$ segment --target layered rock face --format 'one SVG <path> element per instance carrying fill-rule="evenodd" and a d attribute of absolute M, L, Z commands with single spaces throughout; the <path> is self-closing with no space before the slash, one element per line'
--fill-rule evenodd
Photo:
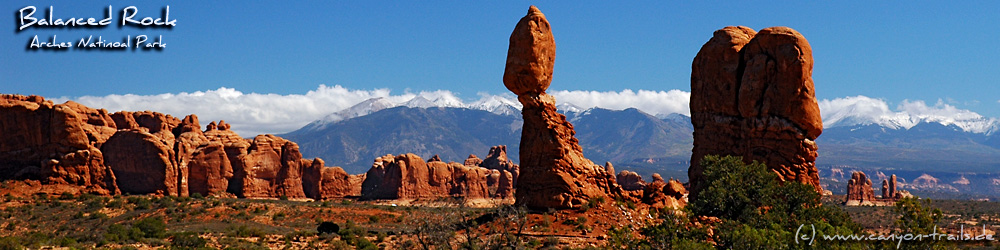
<path fill-rule="evenodd" d="M 347 175 L 342 169 L 323 167 L 323 160 L 303 160 L 296 144 L 272 135 L 263 135 L 249 141 L 229 130 L 230 126 L 223 121 L 210 123 L 202 132 L 197 116 L 190 115 L 181 120 L 165 114 L 148 111 L 134 112 L 123 111 L 110 114 L 105 110 L 95 110 L 73 102 L 56 105 L 37 96 L 3 95 L 0 99 L 0 112 L 5 118 L 0 123 L 0 179 L 36 179 L 55 184 L 69 184 L 84 187 L 83 191 L 102 194 L 116 194 L 122 192 L 136 194 L 154 194 L 186 196 L 193 193 L 212 195 L 231 193 L 241 197 L 274 198 L 281 197 L 322 199 L 360 194 L 360 184 L 364 177 Z"/>
<path fill-rule="evenodd" d="M 770 170 L 778 174 L 782 181 L 794 181 L 812 185 L 820 192 L 818 172 L 814 164 L 817 155 L 817 147 L 814 141 L 822 132 L 823 127 L 811 77 L 813 63 L 810 45 L 802 35 L 788 27 L 775 27 L 763 29 L 759 33 L 743 26 L 724 28 L 715 32 L 713 38 L 703 45 L 692 65 L 690 109 L 694 128 L 694 145 L 689 173 L 692 199 L 705 183 L 700 162 L 705 155 L 728 155 L 741 156 L 746 162 L 757 161 L 765 163 Z"/>
<path fill-rule="evenodd" d="M 521 169 L 517 181 L 516 202 L 532 208 L 570 208 L 582 205 L 590 197 L 611 196 L 612 189 L 615 185 L 613 174 L 606 173 L 603 167 L 597 165 L 585 158 L 574 134 L 573 126 L 556 110 L 554 97 L 545 93 L 551 82 L 555 57 L 555 45 L 550 26 L 544 15 L 536 7 L 531 6 L 526 16 L 520 19 L 511 35 L 506 65 L 503 78 L 504 85 L 515 94 L 523 105 L 522 114 L 524 122 L 520 144 Z"/>
<path fill-rule="evenodd" d="M 868 204 L 876 200 L 871 180 L 862 172 L 854 172 L 851 179 L 848 182 L 846 199 L 848 203 L 855 202 L 861 205 Z"/>
<path fill-rule="evenodd" d="M 502 198 L 511 196 L 511 187 L 510 172 L 504 170 L 490 169 L 477 166 L 469 166 L 453 162 L 447 163 L 438 160 L 426 162 L 419 156 L 412 154 L 405 154 L 397 156 L 389 155 L 376 158 L 371 169 L 367 173 L 362 185 L 361 194 L 361 199 L 419 199 L 449 197 L 463 197 L 471 199 L 482 198 Z"/>
<path fill-rule="evenodd" d="M 38 96 L 2 95 L 0 99 L 0 114 L 4 117 L 0 121 L 0 173 L 4 173 L 0 179 L 39 179 L 45 183 L 79 185 L 89 192 L 104 194 L 117 194 L 119 191 L 113 171 L 104 164 L 104 157 L 99 148 L 116 132 L 115 123 L 106 110 L 92 109 L 73 102 L 56 105 Z"/>

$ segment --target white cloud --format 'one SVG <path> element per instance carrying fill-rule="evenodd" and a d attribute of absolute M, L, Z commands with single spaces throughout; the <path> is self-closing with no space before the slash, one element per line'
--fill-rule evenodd
<path fill-rule="evenodd" d="M 240 136 L 249 137 L 264 133 L 283 133 L 293 131 L 327 115 L 350 107 L 367 99 L 381 97 L 398 105 L 403 105 L 419 96 L 435 106 L 466 107 L 465 103 L 451 91 L 441 90 L 393 95 L 389 89 L 359 90 L 351 90 L 338 85 L 334 86 L 321 85 L 316 89 L 303 94 L 280 95 L 276 94 L 245 93 L 236 89 L 223 87 L 215 90 L 149 95 L 138 95 L 130 94 L 120 95 L 69 97 L 52 98 L 56 103 L 72 100 L 91 107 L 107 109 L 112 112 L 124 110 L 131 111 L 149 110 L 169 114 L 179 118 L 191 114 L 197 114 L 203 126 L 211 121 L 226 120 Z M 681 90 L 661 91 L 639 91 L 625 90 L 620 92 L 574 91 L 556 91 L 552 93 L 560 103 L 569 102 L 585 108 L 594 107 L 613 109 L 637 108 L 651 114 L 661 114 L 680 113 L 688 115 L 688 101 L 690 94 Z M 494 96 L 517 104 L 516 98 L 504 94 Z M 480 102 L 495 95 L 479 93 Z"/>
<path fill-rule="evenodd" d="M 181 118 L 189 114 L 197 114 L 203 126 L 212 121 L 224 120 L 228 123 L 232 124 L 232 128 L 242 136 L 249 137 L 264 133 L 283 133 L 292 131 L 326 115 L 349 107 L 360 102 L 371 98 L 382 97 L 396 103 L 404 102 L 413 98 L 418 94 L 408 93 L 392 95 L 388 89 L 361 90 L 351 90 L 338 85 L 334 86 L 321 85 L 316 89 L 303 94 L 278 95 L 274 94 L 244 93 L 236 89 L 223 87 L 216 90 L 200 91 L 190 93 L 184 92 L 175 94 L 141 95 L 127 94 L 121 95 L 69 97 L 53 98 L 56 103 L 71 99 L 85 105 L 96 108 L 105 108 L 112 112 L 123 110 L 133 111 L 148 110 L 169 114 Z M 437 91 L 432 95 L 439 96 L 443 92 Z"/>
<path fill-rule="evenodd" d="M 570 103 L 583 108 L 601 107 L 607 109 L 614 109 L 619 110 L 633 107 L 643 111 L 652 115 L 678 113 L 690 116 L 689 102 L 691 93 L 679 90 L 659 91 L 642 90 L 634 91 L 627 89 L 619 92 L 609 91 L 605 92 L 593 91 L 567 91 L 563 90 L 550 92 L 556 99 L 557 103 Z"/>
<path fill-rule="evenodd" d="M 465 103 L 451 91 L 441 90 L 412 93 L 408 91 L 393 95 L 389 89 L 353 90 L 338 85 L 332 86 L 320 85 L 317 89 L 301 94 L 278 95 L 274 94 L 244 93 L 235 89 L 223 87 L 215 90 L 149 95 L 121 95 L 70 97 L 53 98 L 56 103 L 71 99 L 93 108 L 105 108 L 112 112 L 123 110 L 135 111 L 148 110 L 170 114 L 179 118 L 189 114 L 197 114 L 204 125 L 211 121 L 226 120 L 242 136 L 249 137 L 264 133 L 283 133 L 293 131 L 327 115 L 350 107 L 368 99 L 381 97 L 397 106 L 408 103 L 421 106 L 414 98 L 423 97 L 421 103 L 433 106 L 466 107 L 496 111 L 499 105 L 506 103 L 520 108 L 515 97 L 505 93 L 498 95 L 478 93 L 478 101 Z M 1000 130 L 1000 121 L 996 118 L 987 118 L 974 112 L 958 108 L 939 99 L 933 106 L 919 100 L 915 101 L 905 100 L 892 110 L 885 100 L 860 95 L 819 101 L 821 113 L 826 128 L 859 124 L 877 124 L 894 128 L 909 128 L 921 122 L 937 122 L 948 125 L 954 124 L 969 132 L 990 133 Z M 550 91 L 559 104 L 570 103 L 583 108 L 596 107 L 619 110 L 633 107 L 653 115 L 665 115 L 675 113 L 690 115 L 689 106 L 690 93 L 679 90 L 659 91 L 639 90 L 626 90 L 620 91 Z M 516 113 L 500 109 L 499 113 Z"/>

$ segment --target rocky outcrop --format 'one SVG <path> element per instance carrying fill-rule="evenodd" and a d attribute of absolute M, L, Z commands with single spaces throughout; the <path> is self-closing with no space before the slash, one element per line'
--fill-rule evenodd
<path fill-rule="evenodd" d="M 156 194 L 186 196 L 193 193 L 205 195 L 222 195 L 232 193 L 242 197 L 269 198 L 285 197 L 294 198 L 306 198 L 306 189 L 312 188 L 308 197 L 316 199 L 360 195 L 360 186 L 364 175 L 348 176 L 342 169 L 324 167 L 322 159 L 308 160 L 302 158 L 295 143 L 272 135 L 262 135 L 251 141 L 240 137 L 224 121 L 212 122 L 202 132 L 197 116 L 193 115 L 178 119 L 166 114 L 148 111 L 133 112 L 123 111 L 110 114 L 105 110 L 92 109 L 71 101 L 57 105 L 36 96 L 2 95 L 0 99 L 0 113 L 5 119 L 0 120 L 0 173 L 0 179 L 37 179 L 48 183 L 78 185 L 88 192 L 103 194 L 116 194 L 120 192 L 135 194 Z"/>
<path fill-rule="evenodd" d="M 105 143 L 101 149 L 104 153 L 104 161 L 114 172 L 118 180 L 118 185 L 122 192 L 133 194 L 145 194 L 178 195 L 178 172 L 176 164 L 174 151 L 168 142 L 158 136 L 145 131 L 129 130 L 120 130 Z"/>
<path fill-rule="evenodd" d="M 119 192 L 113 171 L 104 164 L 104 158 L 100 148 L 116 131 L 116 125 L 106 110 L 89 108 L 71 101 L 57 105 L 38 96 L 2 95 L 0 99 L 0 114 L 4 117 L 0 121 L 0 174 L 0 180 L 9 179 L 37 179 L 45 183 L 78 185 L 88 192 L 102 194 L 115 194 Z"/>
<path fill-rule="evenodd" d="M 617 174 L 616 179 L 617 182 L 624 190 L 629 191 L 643 190 L 647 184 L 638 173 L 632 171 L 624 170 Z"/>
<path fill-rule="evenodd" d="M 304 168 L 302 177 L 303 189 L 306 196 L 315 200 L 334 198 L 340 198 L 352 196 L 360 196 L 361 192 L 361 186 L 365 176 L 364 174 L 358 175 L 349 175 L 341 167 L 325 167 L 322 159 L 317 158 L 311 161 L 307 160 L 310 164 L 303 164 Z"/>
<path fill-rule="evenodd" d="M 512 183 L 516 185 L 520 171 L 520 167 L 518 164 L 514 164 L 507 156 L 507 149 L 506 145 L 499 145 L 490 148 L 486 158 L 478 165 L 488 169 L 503 170 L 508 171 L 512 178 Z"/>
<path fill-rule="evenodd" d="M 887 192 L 883 192 L 883 198 L 886 199 L 897 199 L 901 198 L 899 191 L 897 189 L 898 186 L 896 174 L 892 174 L 888 182 Z"/>
<path fill-rule="evenodd" d="M 267 135 L 259 135 L 252 140 L 246 154 L 239 156 L 240 162 L 239 167 L 234 169 L 235 189 L 230 188 L 238 197 L 255 198 L 282 197 L 287 198 L 306 198 L 301 179 L 302 157 L 297 144 L 279 137 L 269 134 Z M 309 166 L 312 162 L 306 162 Z"/>
<path fill-rule="evenodd" d="M 662 208 L 667 207 L 677 209 L 684 207 L 688 203 L 684 196 L 688 193 L 681 182 L 674 180 L 664 181 L 662 177 L 658 174 L 653 174 L 653 181 L 645 186 L 643 190 L 642 202 L 655 208 Z"/>
<path fill-rule="evenodd" d="M 696 198 L 697 193 L 706 182 L 700 160 L 707 155 L 728 155 L 741 156 L 745 162 L 757 161 L 765 163 L 770 170 L 778 174 L 782 181 L 796 181 L 814 186 L 817 191 L 821 190 L 817 170 L 814 163 L 818 155 L 815 140 L 822 132 L 823 127 L 811 77 L 813 63 L 810 45 L 802 35 L 788 27 L 775 27 L 763 29 L 758 33 L 746 27 L 725 27 L 715 32 L 713 37 L 702 46 L 692 65 L 690 109 L 694 128 L 694 145 L 689 173 L 692 198 Z"/>
<path fill-rule="evenodd" d="M 871 204 L 876 200 L 871 180 L 862 172 L 854 172 L 851 179 L 848 181 L 846 201 L 850 205 L 860 205 Z"/>
<path fill-rule="evenodd" d="M 437 161 L 426 162 L 418 156 L 413 154 L 406 154 L 397 156 L 389 155 L 376 158 L 371 169 L 367 173 L 362 185 L 361 199 L 419 199 L 449 197 L 464 197 L 469 199 L 484 198 L 500 198 L 510 196 L 510 173 L 504 170 L 489 169 L 476 166 L 468 166 L 452 162 L 448 163 Z"/>
<path fill-rule="evenodd" d="M 536 7 L 531 6 L 526 16 L 520 19 L 511 35 L 503 81 L 506 88 L 516 94 L 523 106 L 522 115 L 524 121 L 519 151 L 521 167 L 517 182 L 516 203 L 533 208 L 569 208 L 581 206 L 591 197 L 599 197 L 612 196 L 612 189 L 616 186 L 613 174 L 606 173 L 603 167 L 596 165 L 584 157 L 572 126 L 566 119 L 564 115 L 556 112 L 555 98 L 545 93 L 551 82 L 555 57 L 555 45 L 550 26 L 544 15 Z"/>
<path fill-rule="evenodd" d="M 470 154 L 468 158 L 464 161 L 463 165 L 468 166 L 479 166 L 483 161 L 474 154 Z"/>

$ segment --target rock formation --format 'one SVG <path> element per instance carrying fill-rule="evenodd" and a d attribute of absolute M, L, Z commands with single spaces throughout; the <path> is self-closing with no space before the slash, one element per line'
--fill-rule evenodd
<path fill-rule="evenodd" d="M 624 190 L 628 191 L 643 190 L 647 184 L 638 173 L 632 171 L 624 170 L 617 174 L 616 179 L 617 182 Z"/>
<path fill-rule="evenodd" d="M 689 175 L 693 200 L 705 183 L 699 161 L 706 155 L 728 155 L 741 156 L 745 162 L 757 161 L 765 163 L 770 170 L 778 174 L 782 181 L 794 181 L 812 185 L 820 192 L 818 172 L 814 164 L 817 155 L 817 147 L 814 141 L 822 132 L 823 127 L 811 77 L 813 63 L 810 45 L 802 35 L 788 27 L 775 27 L 763 29 L 758 33 L 746 27 L 725 27 L 715 32 L 713 37 L 705 43 L 695 58 L 692 66 L 690 107 L 694 129 L 694 144 Z"/>
<path fill-rule="evenodd" d="M 470 166 L 479 166 L 483 161 L 474 154 L 470 154 L 468 158 L 464 161 L 463 165 Z"/>
<path fill-rule="evenodd" d="M 851 179 L 848 182 L 846 198 L 848 205 L 859 205 L 872 204 L 875 200 L 874 192 L 871 180 L 862 172 L 854 172 Z"/>
<path fill-rule="evenodd" d="M 523 106 L 522 113 L 524 122 L 520 144 L 521 171 L 517 179 L 516 202 L 532 208 L 572 208 L 584 204 L 588 198 L 610 196 L 615 185 L 613 175 L 605 173 L 604 168 L 596 165 L 584 157 L 571 124 L 556 110 L 554 97 L 545 93 L 551 82 L 555 57 L 555 44 L 549 23 L 541 12 L 536 7 L 531 6 L 526 16 L 521 18 L 510 36 L 508 54 L 503 79 L 504 85 L 517 96 Z"/>
<path fill-rule="evenodd" d="M 882 183 L 882 190 L 881 188 L 882 194 L 882 198 L 884 199 L 892 197 L 893 196 L 889 195 L 889 181 L 887 180 L 883 180 Z"/>
<path fill-rule="evenodd" d="M 113 170 L 118 180 L 118 185 L 122 192 L 133 194 L 145 194 L 178 195 L 178 172 L 174 152 L 168 141 L 148 132 L 136 130 L 120 130 L 105 143 L 101 149 L 104 154 L 105 163 Z"/>
<path fill-rule="evenodd" d="M 507 156 L 507 147 L 504 145 L 499 145 L 490 148 L 486 158 L 482 160 L 478 166 L 490 169 L 509 171 L 513 184 L 516 185 L 520 171 L 520 167 L 518 164 L 514 164 Z"/>
<path fill-rule="evenodd" d="M 192 193 L 207 195 L 222 195 L 229 192 L 241 197 L 270 198 L 282 197 L 319 199 L 360 195 L 360 186 L 364 175 L 348 176 L 342 169 L 325 167 L 320 159 L 310 160 L 302 159 L 296 143 L 271 135 L 263 135 L 250 140 L 244 139 L 229 129 L 230 125 L 222 121 L 210 123 L 202 132 L 197 116 L 191 114 L 181 120 L 165 114 L 148 111 L 133 112 L 123 111 L 110 114 L 105 110 L 97 110 L 72 102 L 56 105 L 37 96 L 1 95 L 0 100 L 0 113 L 6 119 L 0 120 L 0 173 L 0 179 L 37 179 L 49 184 L 65 184 L 81 186 L 86 192 L 102 194 L 116 194 L 122 192 L 134 194 L 156 194 L 186 196 Z"/>
<path fill-rule="evenodd" d="M 688 194 L 682 183 L 676 180 L 664 181 L 662 177 L 658 174 L 653 174 L 653 182 L 646 185 L 643 190 L 642 202 L 656 208 L 670 207 L 676 209 L 686 206 L 687 202 L 683 195 Z"/>
<path fill-rule="evenodd" d="M 307 197 L 315 199 L 341 198 L 351 196 L 360 196 L 362 183 L 365 178 L 365 174 L 357 175 L 349 175 L 341 167 L 324 167 L 324 160 L 316 158 L 307 165 L 304 165 L 302 180 L 304 192 Z"/>
<path fill-rule="evenodd" d="M 449 197 L 464 197 L 469 199 L 484 198 L 500 198 L 510 196 L 510 173 L 504 170 L 489 169 L 476 166 L 469 166 L 452 162 L 434 161 L 426 162 L 418 156 L 413 154 L 406 154 L 397 156 L 389 155 L 376 158 L 371 169 L 367 173 L 362 185 L 361 199 L 419 199 Z"/>
<path fill-rule="evenodd" d="M 890 178 L 888 184 L 888 194 L 889 196 L 887 197 L 885 193 L 883 194 L 883 198 L 900 198 L 900 197 L 899 193 L 897 189 L 898 185 L 897 182 L 897 178 L 895 174 L 892 174 Z"/>
<path fill-rule="evenodd" d="M 71 101 L 56 105 L 38 96 L 2 95 L 0 99 L 0 113 L 3 117 L 0 122 L 0 179 L 37 179 L 50 184 L 64 184 L 81 186 L 88 192 L 103 194 L 117 194 L 119 191 L 113 171 L 104 164 L 104 157 L 99 148 L 116 132 L 116 125 L 106 110 L 89 108 Z"/>

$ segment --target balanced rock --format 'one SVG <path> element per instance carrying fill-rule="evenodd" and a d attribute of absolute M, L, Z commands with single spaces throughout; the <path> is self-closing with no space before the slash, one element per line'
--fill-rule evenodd
<path fill-rule="evenodd" d="M 556 48 L 550 25 L 542 12 L 534 6 L 530 6 L 527 15 L 520 19 L 511 35 L 505 71 L 503 77 L 503 82 L 508 89 L 519 96 L 531 93 L 537 94 L 544 93 L 550 84 L 552 79 Z"/>
<path fill-rule="evenodd" d="M 563 115 L 556 111 L 555 98 L 545 93 L 551 82 L 555 56 L 555 45 L 550 26 L 544 15 L 536 7 L 531 6 L 526 16 L 520 19 L 511 35 L 503 81 L 506 88 L 518 95 L 518 100 L 523 104 L 522 115 L 524 121 L 519 149 L 521 168 L 516 183 L 516 203 L 533 208 L 571 208 L 581 206 L 590 198 L 612 196 L 613 190 L 616 186 L 613 174 L 606 173 L 604 168 L 595 164 L 584 157 L 572 126 Z"/>
<path fill-rule="evenodd" d="M 811 77 L 813 63 L 810 45 L 802 35 L 788 27 L 775 27 L 763 29 L 758 33 L 746 27 L 725 27 L 715 32 L 713 37 L 703 46 L 695 58 L 692 67 L 690 107 L 694 129 L 694 144 L 689 175 L 693 199 L 705 184 L 700 161 L 705 155 L 728 155 L 741 156 L 745 162 L 758 161 L 767 165 L 768 169 L 778 174 L 781 181 L 793 181 L 812 185 L 817 191 L 821 191 L 817 169 L 814 162 L 818 155 L 815 140 L 822 132 L 823 127 Z"/>

